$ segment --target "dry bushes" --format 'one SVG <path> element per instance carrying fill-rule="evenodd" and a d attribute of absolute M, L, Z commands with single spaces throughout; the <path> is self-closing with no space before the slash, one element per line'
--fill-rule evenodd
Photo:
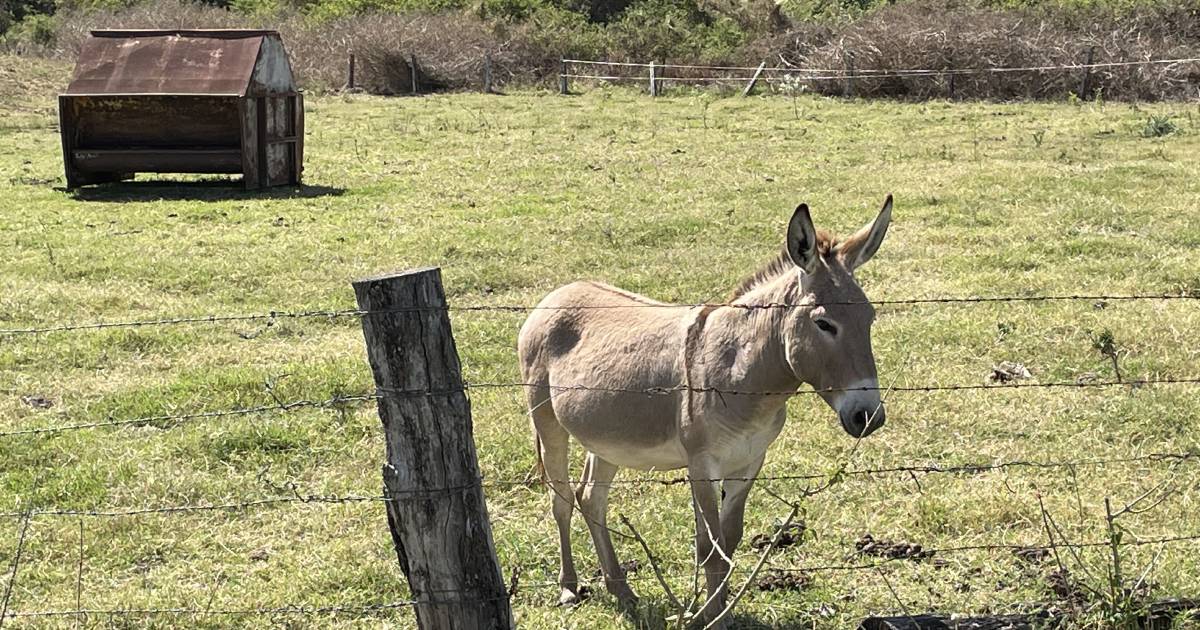
<path fill-rule="evenodd" d="M 1094 46 L 1093 63 L 1200 57 L 1200 20 L 1181 6 L 1143 7 L 1135 16 L 1091 15 L 1091 20 L 1081 19 L 1081 12 L 1039 13 L 1031 10 L 962 8 L 940 1 L 908 3 L 886 7 L 838 32 L 831 40 L 808 54 L 780 51 L 798 66 L 825 67 L 841 73 L 852 64 L 857 74 L 893 73 L 899 70 L 926 69 L 940 72 L 1002 67 L 1066 66 L 1086 63 L 1088 50 Z M 953 91 L 955 97 L 1004 99 L 1023 98 L 1059 98 L 1071 93 L 1091 98 L 1098 89 L 1105 98 L 1126 99 L 1186 98 L 1197 95 L 1200 85 L 1200 62 L 1174 65 L 1144 65 L 1093 69 L 1088 84 L 1089 95 L 1082 95 L 1084 71 L 1079 69 L 1011 72 L 967 72 L 953 76 L 953 86 L 949 75 L 874 78 L 856 77 L 854 88 L 857 95 L 914 98 L 946 97 Z M 843 81 L 825 81 L 813 86 L 823 93 L 842 93 Z"/>
<path fill-rule="evenodd" d="M 295 12 L 272 17 L 249 17 L 214 7 L 177 0 L 141 3 L 119 11 L 96 11 L 60 14 L 54 46 L 39 53 L 74 58 L 89 30 L 100 28 L 272 28 L 280 30 L 300 83 L 310 90 L 342 89 L 347 83 L 350 54 L 356 57 L 356 85 L 369 92 L 383 94 L 401 94 L 411 91 L 410 56 L 416 56 L 421 91 L 480 86 L 485 56 L 492 57 L 494 84 L 499 87 L 514 80 L 526 82 L 541 74 L 538 65 L 546 56 L 519 39 L 501 36 L 498 29 L 470 14 L 361 15 L 314 24 Z"/>
<path fill-rule="evenodd" d="M 809 22 L 788 27 L 772 3 L 750 2 L 743 6 L 723 0 L 701 0 L 712 12 L 725 16 L 708 25 L 661 27 L 649 12 L 644 20 L 622 19 L 607 25 L 588 24 L 582 16 L 565 11 L 538 10 L 519 23 L 483 20 L 474 13 L 359 15 L 316 24 L 293 10 L 271 17 L 252 17 L 182 0 L 154 0 L 116 11 L 80 12 L 56 15 L 57 38 L 49 53 L 73 59 L 88 29 L 100 27 L 146 28 L 267 27 L 281 30 L 301 84 L 310 90 L 339 89 L 346 85 L 349 55 L 357 56 L 357 85 L 372 93 L 401 94 L 411 91 L 410 56 L 416 56 L 422 90 L 478 88 L 485 57 L 492 57 L 494 85 L 544 83 L 554 80 L 562 56 L 645 62 L 652 60 L 682 64 L 791 65 L 843 74 L 852 61 L 857 76 L 853 89 L 858 96 L 916 99 L 948 97 L 990 99 L 1092 97 L 1098 89 L 1105 99 L 1148 99 L 1195 98 L 1200 92 L 1200 62 L 1098 68 L 1091 72 L 1086 95 L 1082 94 L 1084 72 L 1079 69 L 1008 72 L 971 72 L 985 68 L 1074 65 L 1084 63 L 1093 46 L 1095 63 L 1200 57 L 1200 0 L 1164 0 L 1120 11 L 1066 6 L 1050 10 L 983 8 L 950 0 L 914 0 L 886 6 L 846 25 Z M 833 79 L 807 83 L 808 89 L 827 94 L 842 94 L 846 82 Z M 913 68 L 933 71 L 932 75 L 875 77 Z M 698 70 L 671 70 L 678 77 L 714 73 Z M 743 43 L 737 44 L 737 32 L 745 32 Z"/>
<path fill-rule="evenodd" d="M 479 88 L 486 57 L 492 58 L 494 84 L 499 87 L 514 80 L 527 80 L 536 75 L 536 67 L 523 47 L 511 38 L 502 37 L 492 26 L 472 15 L 447 13 L 435 15 L 367 15 L 341 19 L 284 33 L 298 73 L 311 85 L 336 88 L 345 85 L 349 55 L 353 53 L 356 58 L 356 84 L 369 92 L 381 94 L 403 94 L 411 91 L 410 59 L 415 57 L 421 91 L 454 88 Z"/>

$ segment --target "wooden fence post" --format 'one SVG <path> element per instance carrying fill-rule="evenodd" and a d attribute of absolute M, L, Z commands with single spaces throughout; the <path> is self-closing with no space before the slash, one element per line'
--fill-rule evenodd
<path fill-rule="evenodd" d="M 567 63 L 565 59 L 561 59 L 560 62 L 559 89 L 561 95 L 567 95 L 569 91 L 567 72 Z"/>
<path fill-rule="evenodd" d="M 1090 92 L 1091 66 L 1094 61 L 1095 46 L 1091 46 L 1088 50 L 1085 65 L 1079 96 L 1080 100 L 1088 100 L 1090 96 Z"/>
<path fill-rule="evenodd" d="M 485 55 L 483 69 L 483 78 L 482 80 L 484 93 L 492 93 L 492 59 L 490 54 Z"/>
<path fill-rule="evenodd" d="M 652 60 L 649 65 L 649 88 L 651 97 L 658 97 L 658 86 L 656 80 L 656 64 Z"/>
<path fill-rule="evenodd" d="M 347 89 L 354 90 L 356 86 L 356 80 L 355 73 L 356 59 L 353 52 L 349 56 Z"/>
<path fill-rule="evenodd" d="M 383 472 L 388 522 L 399 563 L 410 584 L 418 626 L 421 630 L 482 629 L 506 630 L 513 627 L 511 609 L 496 556 L 476 458 L 469 401 L 465 393 L 439 269 L 428 268 L 361 279 L 353 282 L 369 359 L 379 396 L 378 409 L 386 437 L 387 457 Z"/>
<path fill-rule="evenodd" d="M 956 66 L 954 57 L 952 54 L 949 59 L 949 72 L 947 77 L 948 97 L 949 100 L 955 100 L 956 76 Z"/>
<path fill-rule="evenodd" d="M 419 91 L 419 84 L 418 69 L 415 54 L 410 54 L 409 59 L 411 82 L 411 93 L 416 95 Z"/>
<path fill-rule="evenodd" d="M 846 64 L 847 72 L 846 81 L 844 87 L 844 96 L 848 98 L 855 96 L 855 78 L 854 55 L 852 52 L 846 52 Z"/>
<path fill-rule="evenodd" d="M 742 97 L 748 97 L 751 93 L 765 68 L 766 63 L 764 60 L 757 68 L 749 82 L 743 91 Z"/>

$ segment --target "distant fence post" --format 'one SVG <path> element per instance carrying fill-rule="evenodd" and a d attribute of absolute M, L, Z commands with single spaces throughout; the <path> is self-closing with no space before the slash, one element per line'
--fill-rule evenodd
<path fill-rule="evenodd" d="M 947 78 L 948 98 L 950 100 L 954 100 L 955 98 L 956 67 L 954 57 L 952 54 L 949 59 L 949 70 Z"/>
<path fill-rule="evenodd" d="M 469 401 L 465 393 L 439 269 L 428 268 L 361 279 L 353 282 L 369 359 L 379 397 L 378 411 L 383 424 L 387 453 L 383 474 L 388 522 L 399 563 L 410 584 L 418 627 L 423 630 L 480 629 L 508 630 L 513 627 L 511 609 L 496 556 L 476 458 Z"/>
<path fill-rule="evenodd" d="M 559 89 L 560 94 L 565 95 L 569 94 L 569 89 L 567 73 L 567 63 L 565 59 L 560 59 Z"/>
<path fill-rule="evenodd" d="M 354 90 L 356 86 L 355 68 L 356 64 L 356 59 L 354 53 L 349 54 L 348 72 L 347 89 Z"/>
<path fill-rule="evenodd" d="M 415 55 L 416 54 L 410 54 L 409 59 L 411 82 L 411 93 L 416 95 L 419 91 L 419 82 L 417 61 Z"/>
<path fill-rule="evenodd" d="M 1083 76 L 1080 89 L 1079 98 L 1085 100 L 1089 99 L 1090 95 L 1090 89 L 1092 65 L 1094 61 L 1095 46 L 1093 45 L 1087 51 L 1086 59 Z"/>
<path fill-rule="evenodd" d="M 852 52 L 846 52 L 846 79 L 844 87 L 844 96 L 849 98 L 855 96 L 855 78 L 854 55 Z"/>
<path fill-rule="evenodd" d="M 654 61 L 651 61 L 649 65 L 649 91 L 651 97 L 658 97 L 658 85 L 656 79 L 656 65 Z"/>
<path fill-rule="evenodd" d="M 757 68 L 749 82 L 742 93 L 742 97 L 748 97 L 752 92 L 755 86 L 766 66 L 766 62 L 763 60 Z"/>
<path fill-rule="evenodd" d="M 484 57 L 482 84 L 482 91 L 485 93 L 490 93 L 493 91 L 492 86 L 492 59 L 490 53 Z"/>

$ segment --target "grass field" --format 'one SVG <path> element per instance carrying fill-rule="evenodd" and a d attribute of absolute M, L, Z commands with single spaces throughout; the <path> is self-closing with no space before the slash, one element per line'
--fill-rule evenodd
<path fill-rule="evenodd" d="M 1200 293 L 1200 128 L 1197 105 L 903 103 L 772 97 L 742 99 L 688 92 L 655 100 L 629 91 L 597 89 L 572 97 L 535 93 L 394 98 L 323 96 L 308 99 L 306 188 L 253 194 L 207 185 L 154 184 L 64 192 L 53 96 L 65 68 L 9 57 L 0 65 L 0 328 L 197 315 L 353 308 L 352 278 L 391 269 L 439 264 L 454 305 L 532 304 L 560 283 L 597 278 L 664 300 L 716 301 L 778 248 L 791 208 L 806 200 L 819 226 L 848 233 L 872 217 L 887 192 L 897 198 L 893 226 L 879 254 L 859 275 L 873 299 L 984 295 Z M 9 609 L 244 608 L 373 604 L 407 597 L 379 503 L 293 504 L 235 511 L 110 517 L 34 517 L 30 522 Z M 315 318 L 0 336 L 0 431 L 239 407 L 370 391 L 359 321 Z M 245 501 L 292 494 L 379 494 L 383 443 L 372 405 L 310 410 L 0 437 L 0 510 L 117 508 Z M 840 565 L 879 560 L 852 555 L 862 534 L 934 548 L 988 543 L 1045 544 L 1039 497 L 1072 542 L 1105 540 L 1104 498 L 1120 507 L 1157 486 L 1174 493 L 1152 509 L 1120 518 L 1125 541 L 1200 533 L 1196 460 L 959 474 L 852 476 L 804 503 L 809 538 L 777 555 L 771 566 Z M 882 381 L 904 386 L 983 383 L 999 361 L 1024 362 L 1038 382 L 1113 379 L 1112 364 L 1093 345 L 1108 330 L 1125 378 L 1189 377 L 1200 373 L 1200 304 L 1191 300 L 881 306 L 873 338 Z M 1200 400 L 1194 385 L 891 394 L 888 426 L 860 446 L 849 467 L 1123 457 L 1200 450 Z M 1003 550 L 938 554 L 943 563 L 895 561 L 874 572 L 816 571 L 801 591 L 752 591 L 738 608 L 739 627 L 841 627 L 879 611 L 995 611 L 1057 598 L 1046 579 L 1052 560 L 1032 567 Z M 544 491 L 520 484 L 486 488 L 498 553 L 506 574 L 519 565 L 524 585 L 512 602 L 523 628 L 634 628 L 602 591 L 576 609 L 556 608 L 557 545 Z M 678 589 L 690 585 L 692 513 L 685 487 L 617 485 L 611 507 L 637 524 Z M 407 627 L 412 614 L 402 608 L 357 615 L 12 617 L 4 627 Z M 487 479 L 524 479 L 535 466 L 520 390 L 472 391 L 480 466 Z M 853 445 L 827 406 L 798 395 L 783 434 L 769 452 L 763 475 L 832 472 Z M 467 381 L 513 381 L 519 313 L 463 312 L 452 316 Z M 1154 596 L 1200 595 L 1200 542 L 1122 547 L 1121 566 L 1130 583 L 1146 568 Z M 635 583 L 651 627 L 667 601 L 635 544 L 617 540 L 621 558 L 642 561 Z M 751 496 L 746 538 L 770 531 L 787 507 L 759 490 Z M 1107 548 L 1064 557 L 1075 579 L 1106 589 Z M 0 518 L 0 567 L 12 564 L 22 519 Z M 577 517 L 574 537 L 581 576 L 597 567 L 585 526 Z M 1168 117 L 1175 132 L 1146 138 L 1153 117 Z M 796 497 L 801 482 L 773 481 L 772 491 Z"/>

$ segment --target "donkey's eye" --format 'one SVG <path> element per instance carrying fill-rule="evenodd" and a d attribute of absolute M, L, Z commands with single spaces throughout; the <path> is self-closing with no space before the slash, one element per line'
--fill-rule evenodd
<path fill-rule="evenodd" d="M 834 336 L 836 336 L 837 332 L 837 327 L 827 320 L 823 319 L 816 319 L 815 322 L 818 328 L 822 331 Z"/>

